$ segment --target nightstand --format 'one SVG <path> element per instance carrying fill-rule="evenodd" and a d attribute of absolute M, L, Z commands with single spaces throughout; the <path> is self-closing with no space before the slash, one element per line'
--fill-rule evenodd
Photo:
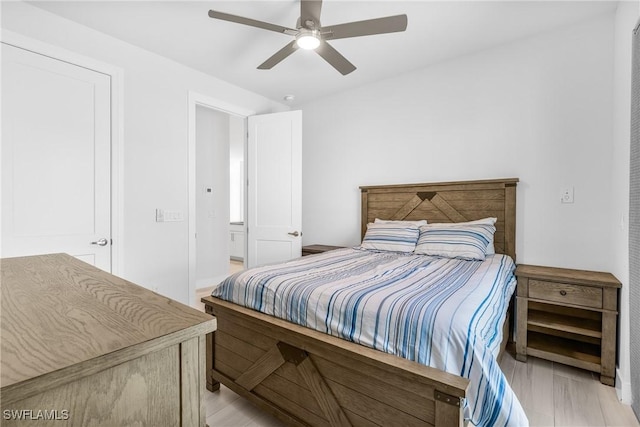
<path fill-rule="evenodd" d="M 310 255 L 315 254 L 321 253 L 332 250 L 345 248 L 341 246 L 337 246 L 323 245 L 316 244 L 312 245 L 302 246 L 302 256 Z"/>
<path fill-rule="evenodd" d="M 529 355 L 600 373 L 600 382 L 611 386 L 615 384 L 616 341 L 618 290 L 621 286 L 620 282 L 609 273 L 526 265 L 518 265 L 515 273 L 517 277 L 516 332 L 516 360 L 525 361 Z"/>

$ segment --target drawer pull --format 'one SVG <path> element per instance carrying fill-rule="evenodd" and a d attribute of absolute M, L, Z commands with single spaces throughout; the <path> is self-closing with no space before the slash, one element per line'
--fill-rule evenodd
<path fill-rule="evenodd" d="M 563 296 L 566 296 L 567 292 L 564 290 L 560 290 L 560 294 Z"/>

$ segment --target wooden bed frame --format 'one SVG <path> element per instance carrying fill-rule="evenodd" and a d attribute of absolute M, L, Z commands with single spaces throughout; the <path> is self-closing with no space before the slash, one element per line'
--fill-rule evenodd
<path fill-rule="evenodd" d="M 465 396 L 468 383 L 467 379 L 331 336 L 212 297 L 204 297 L 202 301 L 207 312 L 217 317 L 218 327 L 216 333 L 207 335 L 207 389 L 217 391 L 220 382 L 289 425 L 338 426 L 459 426 L 463 424 L 461 401 Z M 495 238 L 496 252 L 508 254 L 515 260 L 515 216 L 517 179 L 492 180 L 361 187 L 362 207 L 362 236 L 366 230 L 366 224 L 376 219 L 426 219 L 430 222 L 460 222 L 488 217 L 498 217 Z"/>

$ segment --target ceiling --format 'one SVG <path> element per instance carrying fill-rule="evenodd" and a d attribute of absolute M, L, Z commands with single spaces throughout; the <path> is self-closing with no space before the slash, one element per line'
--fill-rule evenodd
<path fill-rule="evenodd" d="M 299 14 L 299 2 L 295 0 L 269 1 L 137 1 L 39 1 L 30 3 L 44 9 L 264 96 L 282 103 L 284 95 L 294 95 L 293 107 L 323 96 L 391 77 L 449 59 L 510 42 L 616 10 L 617 1 L 428 1 L 324 0 L 321 17 L 323 26 L 399 14 L 408 14 L 408 27 L 405 32 L 337 40 L 329 42 L 358 68 L 344 77 L 314 52 L 299 50 L 270 70 L 256 70 L 257 66 L 292 40 L 291 36 L 209 18 L 207 12 L 212 9 L 294 28 Z"/>

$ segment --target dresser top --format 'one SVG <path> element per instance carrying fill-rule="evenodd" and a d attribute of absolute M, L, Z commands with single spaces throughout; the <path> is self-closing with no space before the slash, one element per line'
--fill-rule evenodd
<path fill-rule="evenodd" d="M 515 274 L 518 276 L 542 280 L 556 281 L 566 281 L 572 283 L 596 286 L 621 288 L 621 283 L 610 273 L 584 270 L 580 270 L 552 267 L 518 264 Z"/>
<path fill-rule="evenodd" d="M 3 388 L 89 361 L 93 364 L 102 356 L 126 349 L 130 353 L 132 348 L 138 344 L 148 346 L 150 341 L 190 333 L 204 334 L 215 329 L 215 319 L 206 314 L 98 269 L 66 254 L 0 259 L 1 281 L 1 345 L 0 386 Z"/>

